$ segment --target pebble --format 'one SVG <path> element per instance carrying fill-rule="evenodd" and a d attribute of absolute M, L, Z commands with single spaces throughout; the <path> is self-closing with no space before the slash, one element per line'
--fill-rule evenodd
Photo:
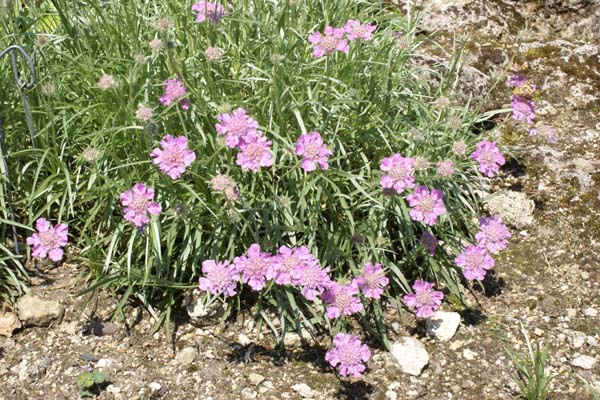
<path fill-rule="evenodd" d="M 410 336 L 400 338 L 400 342 L 393 343 L 391 352 L 399 365 L 402 372 L 415 376 L 419 376 L 424 368 L 429 362 L 429 355 L 422 342 Z"/>
<path fill-rule="evenodd" d="M 154 392 L 158 392 L 162 387 L 161 383 L 155 382 L 154 381 L 149 384 L 150 389 Z"/>
<path fill-rule="evenodd" d="M 252 343 L 252 342 L 245 334 L 241 333 L 238 336 L 238 343 L 242 346 L 246 346 Z"/>
<path fill-rule="evenodd" d="M 572 336 L 571 337 L 571 344 L 573 348 L 577 349 L 582 347 L 585 343 L 586 339 L 586 335 L 582 332 L 574 331 Z"/>
<path fill-rule="evenodd" d="M 241 394 L 244 399 L 253 399 L 257 398 L 258 394 L 257 392 L 252 389 L 248 387 L 242 389 Z"/>
<path fill-rule="evenodd" d="M 585 316 L 590 318 L 594 318 L 598 315 L 598 311 L 596 309 L 589 307 L 584 310 L 584 314 Z"/>
<path fill-rule="evenodd" d="M 588 356 L 584 355 L 579 355 L 571 361 L 571 365 L 577 367 L 588 370 L 591 370 L 594 366 L 597 360 L 593 357 Z"/>
<path fill-rule="evenodd" d="M 47 301 L 37 297 L 27 295 L 19 298 L 17 302 L 18 316 L 19 320 L 26 326 L 48 326 L 55 321 L 60 322 L 64 315 L 65 310 L 62 305 L 55 301 Z"/>
<path fill-rule="evenodd" d="M 427 334 L 441 341 L 448 341 L 455 335 L 460 323 L 460 314 L 453 312 L 443 312 L 439 311 L 434 314 L 434 316 L 427 319 L 426 326 Z"/>
<path fill-rule="evenodd" d="M 194 347 L 185 347 L 177 353 L 176 358 L 177 361 L 181 364 L 186 365 L 191 364 L 194 362 L 197 355 L 197 349 Z"/>
<path fill-rule="evenodd" d="M 311 388 L 305 383 L 300 383 L 292 386 L 292 389 L 296 392 L 303 398 L 312 398 L 313 396 L 313 392 Z"/>
<path fill-rule="evenodd" d="M 8 337 L 11 337 L 14 330 L 21 328 L 21 323 L 15 314 L 11 313 L 0 313 L 0 335 Z"/>
<path fill-rule="evenodd" d="M 478 354 L 479 353 L 474 352 L 469 349 L 464 349 L 462 354 L 464 359 L 469 360 L 474 360 Z"/>
<path fill-rule="evenodd" d="M 109 384 L 106 388 L 107 392 L 114 394 L 117 394 L 121 392 L 121 388 L 117 386 L 112 385 L 114 384 Z"/>
<path fill-rule="evenodd" d="M 250 373 L 248 377 L 248 379 L 252 385 L 257 386 L 261 384 L 265 379 L 265 377 L 259 374 L 255 373 Z"/>

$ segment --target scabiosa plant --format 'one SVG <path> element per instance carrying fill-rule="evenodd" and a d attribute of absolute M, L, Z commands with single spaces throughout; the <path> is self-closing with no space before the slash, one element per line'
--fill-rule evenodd
<path fill-rule="evenodd" d="M 352 282 L 344 285 L 333 281 L 323 293 L 321 297 L 324 303 L 327 304 L 326 311 L 328 318 L 333 319 L 340 317 L 343 314 L 347 316 L 363 310 L 363 306 L 358 296 L 359 290 L 356 284 Z"/>
<path fill-rule="evenodd" d="M 446 177 L 451 177 L 454 172 L 454 163 L 450 160 L 444 160 L 446 161 L 437 162 L 436 165 L 436 172 L 439 176 Z"/>
<path fill-rule="evenodd" d="M 440 306 L 444 296 L 442 292 L 440 291 L 433 290 L 434 284 L 426 281 L 416 280 L 412 287 L 415 294 L 409 294 L 404 296 L 403 301 L 407 306 L 416 309 L 416 317 L 423 318 L 432 317 L 434 313 Z"/>
<path fill-rule="evenodd" d="M 236 268 L 227 261 L 219 263 L 214 260 L 205 260 L 202 264 L 203 277 L 199 278 L 199 286 L 200 290 L 207 291 L 214 295 L 224 295 L 230 297 L 236 295 L 236 287 L 240 277 Z"/>
<path fill-rule="evenodd" d="M 455 258 L 456 265 L 464 268 L 464 277 L 470 280 L 484 280 L 487 270 L 494 268 L 494 261 L 482 245 L 467 245 L 464 251 Z"/>
<path fill-rule="evenodd" d="M 240 150 L 237 155 L 236 162 L 237 165 L 241 166 L 244 171 L 251 170 L 256 173 L 261 167 L 270 167 L 273 163 L 272 153 L 270 148 L 271 142 L 262 135 L 260 131 L 246 135 L 244 139 L 244 143 L 240 146 Z"/>
<path fill-rule="evenodd" d="M 255 291 L 260 291 L 265 286 L 268 272 L 271 268 L 271 264 L 272 262 L 270 254 L 262 252 L 259 244 L 252 244 L 247 251 L 247 256 L 242 256 L 234 258 L 234 265 L 237 271 L 241 273 L 242 282 L 247 284 Z"/>
<path fill-rule="evenodd" d="M 433 257 L 435 255 L 435 251 L 438 241 L 438 240 L 434 235 L 427 231 L 423 231 L 420 241 L 421 245 L 428 250 L 429 255 Z"/>
<path fill-rule="evenodd" d="M 153 188 L 149 187 L 142 183 L 136 183 L 131 190 L 128 190 L 120 194 L 121 203 L 124 208 L 124 218 L 133 223 L 136 227 L 140 229 L 149 222 L 148 214 L 155 215 L 159 215 L 162 209 L 158 203 L 152 201 L 154 197 L 155 192 Z"/>
<path fill-rule="evenodd" d="M 135 118 L 143 122 L 147 122 L 151 120 L 153 116 L 153 109 L 144 105 L 140 103 L 136 111 Z"/>
<path fill-rule="evenodd" d="M 381 176 L 380 184 L 385 189 L 389 189 L 393 188 L 397 193 L 402 193 L 405 189 L 414 187 L 414 176 L 412 175 L 415 164 L 415 159 L 402 157 L 400 154 L 395 154 L 390 157 L 384 158 L 380 161 L 380 169 L 388 174 Z"/>
<path fill-rule="evenodd" d="M 349 49 L 348 41 L 344 37 L 346 32 L 343 29 L 327 26 L 322 34 L 319 32 L 314 32 L 309 36 L 308 40 L 313 46 L 313 56 L 318 58 L 331 53 L 337 50 L 342 52 L 348 55 Z"/>
<path fill-rule="evenodd" d="M 97 83 L 97 87 L 103 90 L 108 90 L 112 88 L 116 85 L 116 82 L 113 76 L 108 74 L 102 74 Z"/>
<path fill-rule="evenodd" d="M 244 144 L 247 136 L 252 135 L 257 133 L 258 126 L 258 122 L 252 118 L 246 115 L 246 111 L 240 107 L 229 113 L 218 114 L 217 118 L 219 121 L 215 126 L 218 135 L 225 135 L 225 142 L 227 147 L 232 148 L 237 148 Z"/>
<path fill-rule="evenodd" d="M 462 140 L 461 140 L 454 142 L 452 146 L 452 151 L 455 155 L 460 157 L 464 156 L 467 152 L 467 147 L 466 143 Z"/>
<path fill-rule="evenodd" d="M 168 79 L 163 82 L 163 88 L 164 92 L 159 101 L 163 106 L 168 106 L 175 101 L 179 100 L 179 104 L 183 110 L 187 110 L 189 107 L 189 100 L 182 98 L 187 94 L 187 90 L 183 84 L 177 77 L 173 79 Z"/>
<path fill-rule="evenodd" d="M 215 47 L 207 47 L 205 50 L 205 55 L 208 60 L 214 61 L 218 61 L 222 58 L 223 54 L 223 50 L 219 48 Z"/>
<path fill-rule="evenodd" d="M 326 361 L 335 369 L 336 365 L 341 376 L 351 376 L 356 378 L 360 377 L 366 368 L 365 363 L 371 358 L 371 352 L 366 344 L 362 344 L 358 336 L 344 333 L 338 333 L 333 340 L 334 347 L 327 352 L 325 356 Z"/>
<path fill-rule="evenodd" d="M 482 141 L 477 144 L 476 149 L 471 155 L 471 158 L 479 163 L 479 171 L 489 177 L 494 177 L 496 173 L 498 173 L 500 166 L 504 165 L 505 161 L 504 157 L 497 147 L 496 142 Z"/>
<path fill-rule="evenodd" d="M 26 239 L 26 243 L 32 247 L 32 257 L 39 259 L 50 258 L 52 261 L 57 262 L 61 260 L 63 256 L 63 248 L 67 243 L 68 226 L 63 223 L 57 224 L 54 228 L 46 218 L 38 218 L 36 221 L 36 225 L 37 233 L 34 233 Z"/>
<path fill-rule="evenodd" d="M 479 219 L 480 231 L 476 234 L 475 238 L 477 241 L 478 245 L 485 247 L 490 253 L 495 254 L 507 247 L 508 240 L 511 236 L 511 233 L 507 227 L 502 223 L 502 219 L 498 214 L 491 217 L 483 217 Z"/>
<path fill-rule="evenodd" d="M 534 119 L 536 115 L 535 108 L 533 101 L 527 98 L 521 96 L 513 95 L 511 103 L 512 115 L 513 119 L 523 122 L 524 121 L 528 123 L 528 124 L 532 124 Z"/>
<path fill-rule="evenodd" d="M 361 24 L 358 20 L 351 19 L 346 22 L 343 28 L 347 35 L 347 39 L 351 41 L 358 39 L 369 41 L 372 37 L 372 33 L 376 30 L 376 25 Z"/>
<path fill-rule="evenodd" d="M 293 271 L 305 268 L 310 265 L 318 262 L 306 246 L 290 248 L 286 246 L 281 246 L 279 249 L 279 253 L 272 258 L 272 267 L 268 274 L 268 279 L 274 279 L 275 283 L 282 285 L 291 285 Z"/>
<path fill-rule="evenodd" d="M 301 134 L 296 143 L 295 150 L 296 154 L 303 157 L 301 164 L 302 168 L 307 172 L 315 171 L 317 163 L 324 170 L 328 169 L 328 157 L 334 153 L 323 143 L 323 140 L 319 132 L 314 131 L 308 134 Z"/>
<path fill-rule="evenodd" d="M 364 264 L 364 270 L 362 275 L 355 277 L 353 281 L 366 298 L 380 299 L 385 287 L 389 285 L 389 280 L 386 276 L 384 271 L 380 263 L 376 263 L 373 265 L 368 262 Z"/>
<path fill-rule="evenodd" d="M 227 14 L 224 6 L 218 3 L 213 2 L 209 1 L 200 1 L 192 6 L 192 11 L 196 12 L 196 21 L 201 23 L 207 21 L 211 21 L 217 24 L 223 16 Z"/>
<path fill-rule="evenodd" d="M 149 47 L 155 52 L 157 52 L 163 49 L 164 47 L 164 43 L 161 39 L 157 38 L 155 38 L 149 42 Z"/>
<path fill-rule="evenodd" d="M 185 136 L 174 137 L 170 135 L 166 135 L 160 142 L 162 149 L 156 148 L 149 155 L 154 158 L 154 164 L 158 165 L 160 170 L 169 176 L 173 180 L 177 179 L 184 173 L 186 169 L 197 158 L 194 152 L 188 148 L 188 140 Z"/>
<path fill-rule="evenodd" d="M 318 295 L 322 294 L 324 290 L 328 288 L 331 283 L 331 280 L 329 276 L 329 267 L 322 268 L 316 259 L 314 261 L 292 271 L 292 284 L 301 286 L 301 294 L 308 300 L 314 301 Z"/>
<path fill-rule="evenodd" d="M 415 189 L 413 193 L 407 196 L 406 198 L 411 208 L 410 215 L 413 220 L 422 222 L 428 225 L 435 225 L 437 222 L 437 217 L 446 214 L 446 209 L 443 202 L 443 191 L 435 189 L 431 190 L 424 186 L 420 186 Z"/>

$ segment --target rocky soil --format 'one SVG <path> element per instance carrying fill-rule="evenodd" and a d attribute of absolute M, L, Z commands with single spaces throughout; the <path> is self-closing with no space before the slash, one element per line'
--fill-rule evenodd
<path fill-rule="evenodd" d="M 286 340 L 287 351 L 278 350 L 270 334 L 259 335 L 252 325 L 252 315 L 241 316 L 234 324 L 211 324 L 208 317 L 195 322 L 182 317 L 175 320 L 175 341 L 170 343 L 162 331 L 153 335 L 149 315 L 136 305 L 125 306 L 126 321 L 107 322 L 114 310 L 114 301 L 107 292 L 91 298 L 77 296 L 85 272 L 81 266 L 66 264 L 54 269 L 41 269 L 33 279 L 32 294 L 53 304 L 28 298 L 19 307 L 19 320 L 0 317 L 0 328 L 15 325 L 13 337 L 0 337 L 0 399 L 77 399 L 76 377 L 88 367 L 100 368 L 108 373 L 108 382 L 99 387 L 98 399 L 403 399 L 512 399 L 517 393 L 514 367 L 504 349 L 508 348 L 525 357 L 525 333 L 533 343 L 549 344 L 548 373 L 558 374 L 551 386 L 550 399 L 593 399 L 577 375 L 600 387 L 600 1 L 427 0 L 418 2 L 424 34 L 432 34 L 448 50 L 464 39 L 463 73 L 453 100 L 460 101 L 466 93 L 477 97 L 488 110 L 510 107 L 510 89 L 505 85 L 507 72 L 520 72 L 536 84 L 537 121 L 554 127 L 558 141 L 553 143 L 540 134 L 530 138 L 527 127 L 515 123 L 505 113 L 486 126 L 509 150 L 512 157 L 499 179 L 490 182 L 490 191 L 503 201 L 491 201 L 489 207 L 513 221 L 513 236 L 508 250 L 498 256 L 494 273 L 485 282 L 486 293 L 474 288 L 471 300 L 476 310 L 454 310 L 446 303 L 443 311 L 460 313 L 460 325 L 454 334 L 457 314 L 442 314 L 427 326 L 408 314 L 389 309 L 390 340 L 396 344 L 393 354 L 376 349 L 363 380 L 340 380 L 322 360 L 329 342 L 291 334 Z M 400 1 L 397 8 L 403 13 L 405 1 Z"/>

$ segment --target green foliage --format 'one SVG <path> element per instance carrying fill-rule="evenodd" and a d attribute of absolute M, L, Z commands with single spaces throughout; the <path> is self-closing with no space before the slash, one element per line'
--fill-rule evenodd
<path fill-rule="evenodd" d="M 586 386 L 588 390 L 593 397 L 594 400 L 600 400 L 600 393 L 596 390 L 594 388 L 591 383 L 584 378 L 580 375 L 576 374 L 577 378 L 581 380 Z"/>
<path fill-rule="evenodd" d="M 106 373 L 96 370 L 90 371 L 85 371 L 78 375 L 77 378 L 76 383 L 80 390 L 79 394 L 81 398 L 89 397 L 93 397 L 95 392 L 100 391 L 100 385 L 106 381 L 107 377 Z"/>

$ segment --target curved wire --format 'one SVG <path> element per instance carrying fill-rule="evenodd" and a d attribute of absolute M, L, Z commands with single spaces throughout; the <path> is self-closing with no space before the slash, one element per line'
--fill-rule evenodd
<path fill-rule="evenodd" d="M 35 71 L 33 61 L 29 55 L 21 46 L 17 45 L 11 45 L 0 53 L 0 59 L 7 54 L 10 54 L 13 76 L 15 81 L 21 89 L 25 88 L 29 89 L 32 88 L 35 82 Z M 28 65 L 31 76 L 29 82 L 24 82 L 20 79 L 15 52 L 15 51 L 19 52 L 21 56 L 25 59 Z"/>

